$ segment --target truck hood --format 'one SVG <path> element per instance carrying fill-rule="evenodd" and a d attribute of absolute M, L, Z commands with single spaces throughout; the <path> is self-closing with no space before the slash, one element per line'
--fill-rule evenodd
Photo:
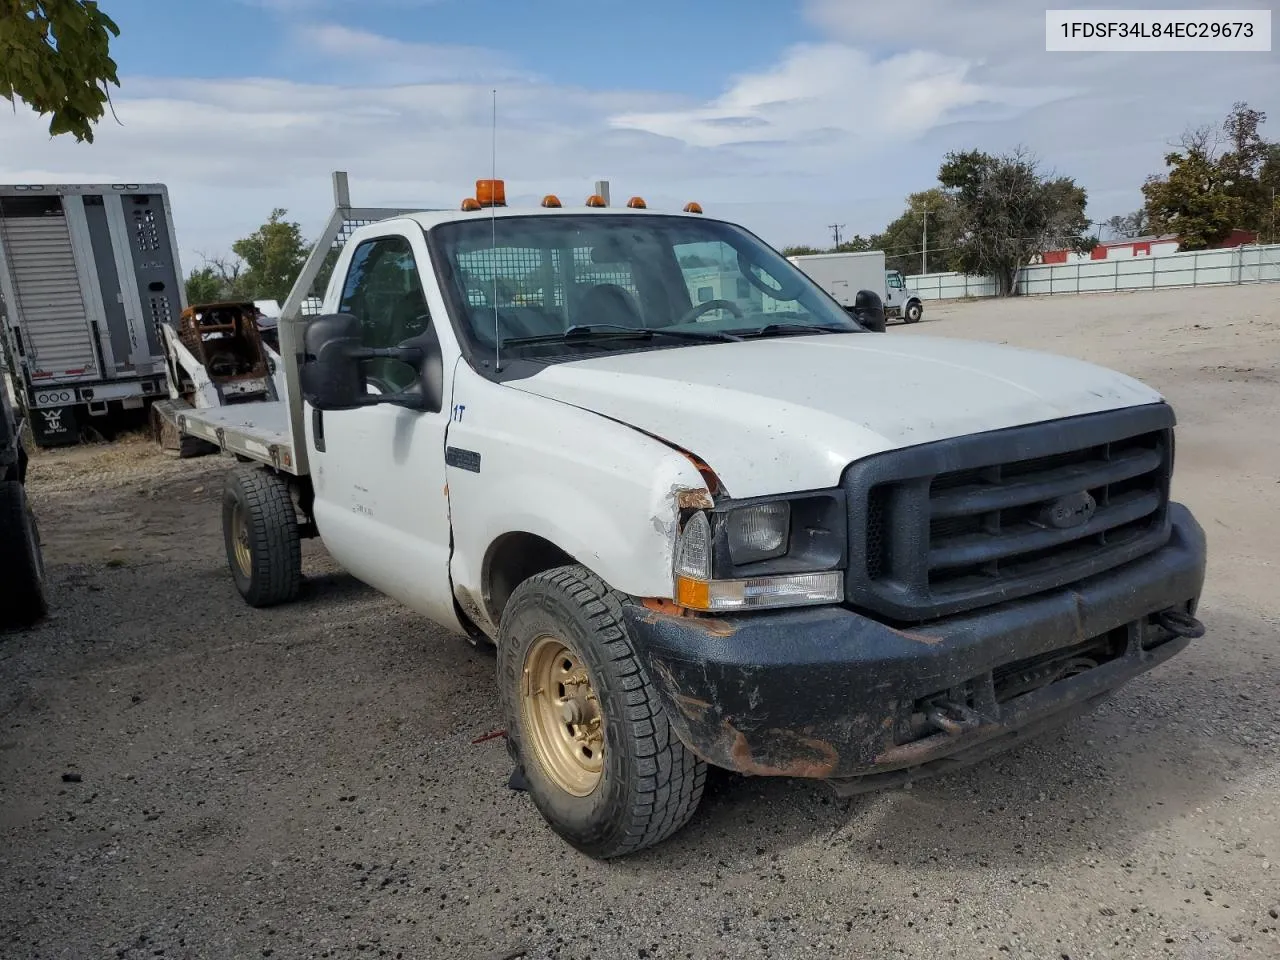
<path fill-rule="evenodd" d="M 697 455 L 713 468 L 732 497 L 739 498 L 837 486 L 844 468 L 853 461 L 880 452 L 964 435 L 1161 401 L 1159 394 L 1132 378 L 1074 359 L 979 342 L 928 337 L 856 333 L 696 345 L 552 364 L 532 377 L 507 382 L 515 389 L 576 406 L 634 427 Z"/>

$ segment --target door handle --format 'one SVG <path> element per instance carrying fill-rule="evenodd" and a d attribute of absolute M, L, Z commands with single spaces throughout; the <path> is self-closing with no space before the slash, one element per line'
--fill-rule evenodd
<path fill-rule="evenodd" d="M 314 443 L 315 449 L 319 452 L 325 452 L 326 448 L 324 433 L 323 411 L 312 407 L 312 420 Z"/>

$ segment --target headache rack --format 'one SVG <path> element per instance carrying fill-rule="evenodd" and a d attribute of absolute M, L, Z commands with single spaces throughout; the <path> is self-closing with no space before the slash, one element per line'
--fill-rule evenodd
<path fill-rule="evenodd" d="M 1167 404 L 1160 403 L 947 440 L 875 456 L 850 466 L 843 481 L 849 507 L 850 562 L 846 585 L 846 603 L 896 620 L 918 622 L 1058 588 L 1112 568 L 1158 548 L 1169 536 L 1168 502 L 1173 453 L 1174 412 Z"/>

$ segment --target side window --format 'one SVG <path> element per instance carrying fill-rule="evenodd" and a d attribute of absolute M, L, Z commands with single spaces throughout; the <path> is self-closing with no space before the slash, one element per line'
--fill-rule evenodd
<path fill-rule="evenodd" d="M 888 287 L 899 289 L 903 288 L 903 282 L 900 274 L 895 272 L 893 273 L 889 273 L 887 281 Z"/>
<path fill-rule="evenodd" d="M 339 311 L 356 316 L 361 321 L 363 345 L 376 348 L 394 347 L 425 331 L 430 321 L 420 274 L 408 240 L 402 237 L 387 237 L 362 242 L 354 253 L 344 285 Z M 395 392 L 405 389 L 417 381 L 417 373 L 413 368 L 399 361 L 382 359 L 366 362 L 367 384 L 381 392 Z"/>

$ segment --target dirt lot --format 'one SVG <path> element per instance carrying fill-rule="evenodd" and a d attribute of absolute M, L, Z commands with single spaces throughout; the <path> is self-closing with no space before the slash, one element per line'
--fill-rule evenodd
<path fill-rule="evenodd" d="M 1094 715 L 974 770 L 896 792 L 838 802 L 819 784 L 717 777 L 695 821 L 671 843 L 607 866 L 576 856 L 544 828 L 527 797 L 504 788 L 509 770 L 502 741 L 472 742 L 498 726 L 490 658 L 341 575 L 314 543 L 307 546 L 308 593 L 298 605 L 262 613 L 242 606 L 226 574 L 218 525 L 221 460 L 167 461 L 140 441 L 39 457 L 31 477 L 53 580 L 54 617 L 33 632 L 0 636 L 0 955 L 6 958 L 297 957 L 871 957 L 1198 958 L 1280 956 L 1280 417 L 1280 287 L 1256 287 L 936 306 L 916 328 L 891 327 L 887 337 L 939 334 L 1027 345 L 1107 363 L 1162 388 L 1180 411 L 1176 494 L 1196 511 L 1210 538 L 1210 579 L 1202 610 L 1210 634 L 1163 668 L 1134 682 Z"/>

